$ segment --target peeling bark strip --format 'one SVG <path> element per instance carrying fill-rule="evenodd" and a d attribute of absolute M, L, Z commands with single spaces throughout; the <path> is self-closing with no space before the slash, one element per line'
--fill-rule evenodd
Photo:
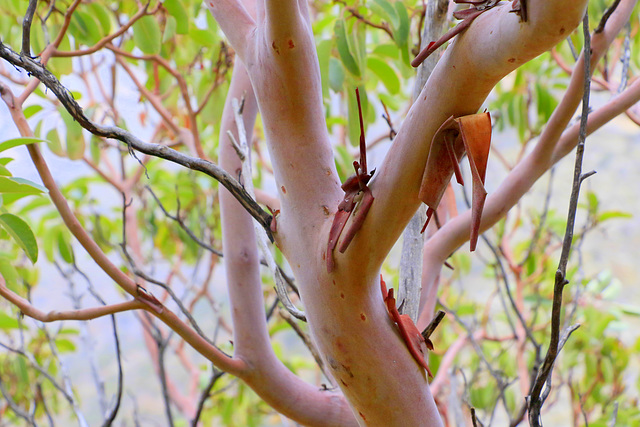
<path fill-rule="evenodd" d="M 488 158 L 491 140 L 491 119 L 489 113 L 480 113 L 456 118 L 452 116 L 443 123 L 433 137 L 418 197 L 428 206 L 427 219 L 422 231 L 424 232 L 433 214 L 437 208 L 454 173 L 459 184 L 464 185 L 458 163 L 466 152 L 468 157 L 471 170 L 473 186 L 472 199 L 472 217 L 470 237 L 471 252 L 475 250 L 477 242 L 482 212 L 487 193 L 484 186 Z"/>
<path fill-rule="evenodd" d="M 486 11 L 492 8 L 498 4 L 500 0 L 453 0 L 457 4 L 469 4 L 473 7 L 460 11 L 453 12 L 453 16 L 457 19 L 463 20 L 459 24 L 447 32 L 435 42 L 430 42 L 414 59 L 411 63 L 412 66 L 417 68 L 428 57 L 436 50 L 445 43 L 468 28 L 476 18 Z M 514 12 L 516 7 L 514 4 Z M 514 0 L 514 3 L 518 1 Z"/>
<path fill-rule="evenodd" d="M 329 235 L 326 255 L 327 271 L 332 272 L 335 266 L 335 261 L 333 257 L 333 252 L 350 217 L 351 222 L 338 249 L 341 254 L 345 252 L 358 230 L 359 231 L 374 200 L 373 196 L 367 184 L 374 174 L 375 170 L 370 173 L 367 172 L 366 147 L 363 118 L 359 91 L 356 87 L 356 95 L 359 113 L 360 129 L 361 133 L 359 142 L 360 152 L 360 162 L 354 160 L 355 175 L 350 176 L 342 186 L 345 196 L 338 206 Z"/>
<path fill-rule="evenodd" d="M 381 274 L 380 279 L 380 285 L 383 298 L 390 318 L 397 326 L 401 336 L 413 358 L 427 371 L 430 378 L 434 377 L 425 360 L 424 356 L 423 343 L 429 351 L 434 349 L 432 342 L 424 337 L 411 319 L 409 315 L 400 315 L 397 308 L 393 288 L 387 290 L 386 284 Z"/>

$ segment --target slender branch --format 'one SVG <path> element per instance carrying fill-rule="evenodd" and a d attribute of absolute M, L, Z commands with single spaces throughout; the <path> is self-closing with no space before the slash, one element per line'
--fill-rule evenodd
<path fill-rule="evenodd" d="M 270 229 L 271 215 L 264 211 L 246 191 L 241 184 L 228 173 L 209 161 L 189 156 L 163 145 L 144 142 L 129 132 L 118 127 L 100 125 L 87 118 L 83 110 L 70 93 L 53 74 L 35 60 L 18 54 L 0 42 L 0 56 L 15 66 L 25 69 L 48 87 L 55 95 L 75 120 L 84 128 L 95 135 L 118 140 L 127 144 L 130 149 L 134 149 L 143 153 L 168 160 L 194 170 L 202 172 L 220 182 L 241 204 L 256 220 L 265 230 L 271 241 L 274 241 Z"/>
<path fill-rule="evenodd" d="M 212 367 L 212 374 L 207 385 L 204 388 L 199 398 L 197 407 L 196 412 L 191 422 L 191 427 L 197 427 L 203 410 L 206 402 L 211 396 L 212 390 L 215 385 L 217 381 L 224 373 L 224 372 L 215 369 L 215 367 Z"/>
<path fill-rule="evenodd" d="M 21 54 L 28 56 L 31 56 L 31 52 L 30 33 L 32 21 L 37 7 L 38 0 L 29 0 L 29 4 L 25 15 L 23 20 L 22 29 L 22 47 Z"/>
<path fill-rule="evenodd" d="M 568 282 L 566 278 L 566 269 L 573 239 L 573 235 L 580 189 L 583 180 L 582 167 L 587 129 L 587 122 L 589 111 L 591 63 L 591 39 L 589 28 L 588 13 L 583 20 L 584 48 L 584 86 L 582 102 L 582 114 L 580 124 L 579 140 L 576 153 L 573 182 L 566 229 L 559 262 L 555 277 L 552 312 L 552 319 L 550 344 L 545 359 L 536 379 L 529 398 L 529 421 L 533 427 L 538 427 L 542 425 L 540 412 L 545 399 L 541 395 L 543 386 L 550 379 L 555 361 L 560 350 L 560 322 L 562 306 L 562 293 L 565 286 Z"/>
<path fill-rule="evenodd" d="M 109 43 L 126 32 L 132 25 L 145 15 L 149 15 L 153 13 L 148 11 L 149 2 L 145 2 L 138 12 L 132 16 L 130 20 L 113 33 L 104 37 L 93 46 L 87 49 L 72 51 L 60 51 L 56 50 L 52 55 L 54 57 L 73 57 L 82 56 L 97 52 Z"/>
<path fill-rule="evenodd" d="M 608 8 L 607 9 L 603 15 L 598 25 L 594 31 L 595 34 L 600 33 L 603 31 L 608 20 L 616 9 L 620 3 L 621 0 L 614 0 L 613 4 Z"/>
<path fill-rule="evenodd" d="M 179 215 L 171 215 L 166 209 L 157 196 L 153 191 L 150 186 L 144 186 L 149 192 L 152 196 L 162 211 L 165 216 L 174 221 L 188 234 L 190 238 L 200 246 L 206 250 L 218 256 L 222 257 L 224 253 L 214 248 L 197 237 L 191 229 L 187 226 Z"/>
<path fill-rule="evenodd" d="M 36 308 L 26 299 L 18 295 L 6 287 L 4 278 L 0 274 L 0 295 L 19 308 L 24 315 L 45 323 L 64 320 L 90 320 L 109 315 L 131 310 L 142 309 L 146 309 L 147 306 L 136 300 L 132 300 L 117 304 L 101 306 L 92 308 L 64 311 L 53 311 L 46 313 Z"/>
<path fill-rule="evenodd" d="M 439 325 L 445 316 L 446 314 L 443 310 L 439 310 L 434 317 L 427 327 L 423 330 L 422 335 L 425 339 L 425 340 L 429 340 L 432 334 Z"/>
<path fill-rule="evenodd" d="M 35 427 L 36 425 L 33 417 L 24 410 L 14 401 L 9 392 L 5 389 L 3 381 L 0 375 L 0 392 L 6 400 L 9 407 L 18 417 L 24 419 L 27 424 Z"/>

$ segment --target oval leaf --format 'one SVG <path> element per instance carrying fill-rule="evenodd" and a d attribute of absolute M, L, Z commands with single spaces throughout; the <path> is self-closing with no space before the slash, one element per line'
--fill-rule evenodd
<path fill-rule="evenodd" d="M 350 49 L 345 28 L 345 24 L 343 20 L 337 20 L 334 29 L 334 33 L 336 38 L 336 42 L 340 58 L 346 69 L 352 74 L 358 77 L 362 75 L 354 55 Z"/>
<path fill-rule="evenodd" d="M 390 94 L 397 94 L 400 89 L 400 81 L 396 72 L 388 63 L 380 59 L 373 57 L 369 57 L 367 60 L 367 66 L 382 82 L 388 90 Z"/>
<path fill-rule="evenodd" d="M 22 145 L 26 145 L 38 142 L 48 142 L 38 138 L 20 137 L 22 138 L 16 138 L 5 141 L 0 144 L 0 152 Z"/>
<path fill-rule="evenodd" d="M 156 54 L 160 53 L 162 36 L 159 25 L 154 16 L 144 16 L 133 25 L 134 35 L 134 41 L 137 47 L 139 47 L 142 52 L 146 54 Z"/>
<path fill-rule="evenodd" d="M 23 220 L 15 215 L 8 213 L 0 215 L 0 225 L 5 228 L 5 229 L 25 252 L 32 263 L 36 263 L 38 256 L 38 246 L 33 232 L 27 223 Z"/>

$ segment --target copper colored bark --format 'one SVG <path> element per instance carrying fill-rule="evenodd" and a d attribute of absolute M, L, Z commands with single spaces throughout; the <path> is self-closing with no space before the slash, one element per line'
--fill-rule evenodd
<path fill-rule="evenodd" d="M 382 276 L 380 276 L 380 283 L 382 295 L 388 312 L 391 319 L 397 326 L 401 336 L 413 358 L 427 371 L 429 378 L 433 376 L 424 358 L 423 343 L 428 349 L 433 350 L 433 345 L 430 340 L 425 340 L 421 333 L 408 315 L 400 315 L 396 306 L 396 301 L 394 297 L 394 288 L 388 290 Z"/>
<path fill-rule="evenodd" d="M 422 180 L 419 197 L 429 208 L 424 229 L 430 220 L 433 213 L 438 206 L 454 172 L 459 183 L 463 184 L 461 173 L 459 169 L 459 162 L 466 152 L 470 165 L 473 185 L 472 208 L 472 223 L 470 235 L 471 251 L 475 250 L 478 236 L 482 211 L 487 194 L 484 185 L 491 138 L 491 121 L 489 113 L 481 113 L 457 118 L 451 117 L 445 121 L 434 135 Z"/>

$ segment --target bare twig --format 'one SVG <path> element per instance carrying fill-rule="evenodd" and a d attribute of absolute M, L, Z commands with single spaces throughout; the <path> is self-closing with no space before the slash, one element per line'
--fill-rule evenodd
<path fill-rule="evenodd" d="M 222 252 L 214 248 L 197 237 L 191 229 L 187 227 L 183 220 L 177 215 L 172 215 L 166 210 L 164 206 L 156 195 L 153 191 L 150 186 L 144 186 L 150 193 L 166 217 L 178 223 L 179 226 L 188 234 L 190 238 L 200 246 L 205 249 L 214 254 L 219 256 L 223 256 Z"/>
<path fill-rule="evenodd" d="M 204 388 L 199 398 L 197 407 L 196 412 L 191 422 L 191 427 L 197 427 L 199 422 L 200 417 L 204 408 L 204 405 L 211 396 L 212 389 L 219 378 L 224 375 L 224 372 L 216 369 L 215 366 L 212 366 L 212 374 L 207 385 Z"/>
<path fill-rule="evenodd" d="M 30 33 L 32 21 L 37 7 L 37 0 L 29 0 L 29 4 L 25 15 L 23 20 L 22 27 L 23 32 L 22 35 L 22 47 L 21 54 L 27 56 L 31 56 L 31 52 Z"/>
<path fill-rule="evenodd" d="M 551 338 L 548 351 L 534 384 L 529 399 L 529 421 L 532 426 L 537 427 L 542 426 L 540 412 L 545 399 L 541 395 L 543 387 L 551 377 L 554 364 L 560 350 L 560 320 L 562 308 L 562 293 L 565 286 L 568 282 L 566 278 L 566 269 L 571 248 L 580 188 L 583 179 L 582 168 L 589 110 L 591 48 L 588 15 L 586 13 L 583 22 L 584 46 L 584 88 L 582 104 L 582 113 L 580 125 L 579 140 L 577 147 L 573 181 L 567 224 L 559 263 L 555 277 L 552 312 Z"/>
<path fill-rule="evenodd" d="M 618 6 L 621 0 L 614 0 L 613 4 L 606 10 L 594 32 L 595 34 L 600 33 L 603 31 L 608 20 Z"/>
<path fill-rule="evenodd" d="M 24 419 L 27 424 L 31 426 L 35 426 L 36 425 L 34 421 L 33 417 L 20 407 L 12 398 L 9 392 L 5 388 L 3 383 L 2 376 L 0 376 L 0 392 L 3 396 L 7 402 L 7 404 L 12 411 L 20 418 Z"/>
<path fill-rule="evenodd" d="M 445 316 L 446 313 L 442 310 L 439 310 L 426 328 L 423 330 L 422 335 L 425 339 L 425 340 L 429 340 L 431 335 L 432 335 L 435 330 L 439 325 Z"/>

